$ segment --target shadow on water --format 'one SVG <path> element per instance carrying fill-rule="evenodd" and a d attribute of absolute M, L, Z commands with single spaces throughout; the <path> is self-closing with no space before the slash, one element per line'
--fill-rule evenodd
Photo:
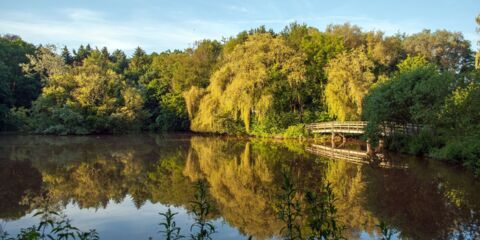
<path fill-rule="evenodd" d="M 0 163 L 0 219 L 7 219 L 5 220 L 20 218 L 29 212 L 29 207 L 21 204 L 24 197 L 28 194 L 33 194 L 35 195 L 39 194 L 42 184 L 42 175 L 37 169 L 32 166 L 31 162 L 27 160 L 13 161 L 2 159 Z"/>
<path fill-rule="evenodd" d="M 295 191 L 291 203 L 298 200 L 302 210 L 301 215 L 291 222 L 306 236 L 312 231 L 309 222 L 316 217 L 314 211 L 307 212 L 307 195 L 313 203 L 321 196 L 325 196 L 327 184 L 336 199 L 334 203 L 336 224 L 346 227 L 342 234 L 347 239 L 370 238 L 380 238 L 383 229 L 393 230 L 392 238 L 435 239 L 460 238 L 473 239 L 479 237 L 480 202 L 479 183 L 467 173 L 444 165 L 440 163 L 400 156 L 390 156 L 394 161 L 407 164 L 408 168 L 383 168 L 313 155 L 305 151 L 305 144 L 296 142 L 261 140 L 243 140 L 224 138 L 181 135 L 135 135 L 129 136 L 73 137 L 7 136 L 0 138 L 0 159 L 2 184 L 0 188 L 0 218 L 6 221 L 14 221 L 35 210 L 41 209 L 47 203 L 61 210 L 74 203 L 74 207 L 80 209 L 108 209 L 110 203 L 118 203 L 130 196 L 136 208 L 140 208 L 147 202 L 169 206 L 182 207 L 192 216 L 202 208 L 195 208 L 192 201 L 198 193 L 194 183 L 201 180 L 209 186 L 205 193 L 211 205 L 203 221 L 207 222 L 220 219 L 240 232 L 236 239 L 251 236 L 259 239 L 279 237 L 285 224 L 285 218 L 279 217 L 279 198 L 285 190 L 285 168 L 289 173 L 289 179 Z M 218 228 L 218 221 L 213 221 L 213 227 Z"/>

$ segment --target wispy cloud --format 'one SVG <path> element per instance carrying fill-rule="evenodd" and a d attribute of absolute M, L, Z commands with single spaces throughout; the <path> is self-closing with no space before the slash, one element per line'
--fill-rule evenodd
<path fill-rule="evenodd" d="M 61 11 L 62 12 L 66 15 L 72 20 L 77 21 L 99 21 L 103 20 L 104 16 L 103 12 L 93 11 L 88 9 L 78 8 L 68 8 Z"/>
<path fill-rule="evenodd" d="M 246 8 L 246 7 L 234 5 L 231 5 L 227 6 L 227 10 L 228 8 L 229 10 L 243 13 L 248 13 L 250 12 L 249 9 Z"/>
<path fill-rule="evenodd" d="M 207 38 L 212 39 L 219 39 L 237 34 L 240 30 L 245 30 L 262 25 L 280 31 L 285 25 L 295 21 L 323 29 L 329 24 L 339 24 L 347 22 L 358 25 L 365 30 L 380 30 L 390 34 L 401 32 L 412 33 L 420 31 L 426 25 L 417 19 L 397 20 L 376 19 L 366 16 L 346 16 L 340 15 L 320 16 L 309 16 L 275 15 L 271 17 L 263 17 L 246 8 L 236 5 L 225 6 L 232 11 L 240 12 L 245 14 L 227 19 L 203 18 L 182 13 L 182 17 L 174 17 L 170 19 L 162 19 L 142 13 L 138 15 L 123 16 L 119 19 L 114 19 L 109 12 L 96 11 L 84 8 L 68 8 L 55 11 L 50 11 L 49 15 L 24 11 L 10 11 L 0 10 L 0 34 L 10 33 L 19 35 L 28 41 L 36 43 L 50 43 L 62 46 L 66 44 L 70 47 L 77 47 L 81 44 L 89 43 L 95 46 L 106 46 L 110 49 L 122 49 L 130 54 L 138 45 L 149 51 L 161 51 L 169 49 L 182 49 L 190 46 L 196 41 Z M 466 39 L 475 39 L 474 34 L 466 33 Z"/>
<path fill-rule="evenodd" d="M 219 38 L 218 33 L 225 32 L 230 32 L 231 29 L 221 24 L 214 25 L 206 23 L 191 21 L 178 22 L 174 23 L 161 23 L 153 21 L 142 20 L 112 21 L 106 18 L 104 13 L 85 9 L 66 9 L 59 12 L 59 16 L 49 17 L 32 14 L 27 14 L 20 12 L 0 12 L 0 27 L 3 33 L 8 33 L 17 34 L 30 41 L 38 43 L 50 43 L 58 45 L 62 45 L 67 43 L 72 47 L 76 47 L 81 44 L 89 43 L 95 46 L 107 46 L 112 49 L 122 49 L 130 52 L 139 45 L 150 51 L 160 51 L 168 49 L 183 48 L 187 47 L 195 41 L 207 38 Z"/>

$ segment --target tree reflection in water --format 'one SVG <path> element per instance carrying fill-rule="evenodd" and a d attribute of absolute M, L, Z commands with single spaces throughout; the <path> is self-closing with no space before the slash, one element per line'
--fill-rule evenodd
<path fill-rule="evenodd" d="M 282 178 L 281 170 L 287 167 L 291 170 L 291 177 L 300 194 L 308 192 L 319 193 L 324 182 L 331 182 L 336 199 L 338 222 L 346 227 L 344 234 L 348 238 L 359 238 L 361 234 L 368 234 L 372 237 L 380 234 L 378 226 L 381 218 L 399 232 L 399 236 L 416 239 L 457 238 L 463 234 L 467 238 L 479 237 L 480 185 L 469 174 L 437 162 L 423 161 L 397 156 L 392 157 L 409 163 L 409 169 L 381 169 L 366 165 L 358 165 L 339 160 L 331 160 L 311 155 L 305 152 L 302 144 L 297 142 L 274 142 L 270 140 L 242 140 L 218 137 L 205 137 L 181 135 L 140 135 L 132 136 L 70 137 L 7 136 L 0 138 L 0 181 L 0 218 L 4 220 L 18 219 L 34 209 L 40 208 L 39 199 L 45 199 L 42 193 L 48 194 L 49 204 L 63 206 L 73 202 L 80 208 L 108 208 L 109 201 L 119 202 L 130 195 L 138 209 L 147 201 L 180 207 L 192 211 L 190 202 L 194 196 L 193 182 L 204 179 L 209 185 L 208 194 L 213 203 L 207 219 L 222 219 L 245 235 L 262 239 L 278 235 L 283 225 L 278 219 L 274 207 L 275 199 L 281 190 Z M 307 215 L 301 222 L 302 228 L 307 228 Z"/>

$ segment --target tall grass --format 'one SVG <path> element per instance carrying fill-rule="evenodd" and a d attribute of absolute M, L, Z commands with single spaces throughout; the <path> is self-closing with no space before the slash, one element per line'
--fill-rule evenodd
<path fill-rule="evenodd" d="M 336 199 L 330 183 L 325 183 L 322 187 L 320 193 L 316 193 L 308 191 L 303 195 L 298 192 L 297 188 L 294 184 L 288 171 L 283 171 L 283 184 L 276 208 L 279 218 L 285 225 L 281 230 L 280 234 L 283 239 L 290 240 L 302 239 L 321 240 L 334 239 L 332 240 L 345 239 L 341 234 L 345 228 L 337 222 L 337 209 L 334 203 Z M 306 222 L 308 230 L 307 234 L 302 233 L 301 222 Z"/>
<path fill-rule="evenodd" d="M 11 236 L 6 232 L 0 232 L 0 240 L 69 240 L 98 240 L 99 236 L 96 230 L 89 230 L 88 232 L 84 232 L 80 230 L 76 227 L 71 224 L 71 220 L 64 216 L 60 216 L 60 220 L 55 218 L 60 215 L 56 212 L 52 211 L 47 212 L 39 211 L 34 216 L 42 215 L 42 219 L 37 227 L 36 225 L 26 228 L 22 228 L 17 236 Z"/>
<path fill-rule="evenodd" d="M 213 235 L 216 231 L 215 227 L 212 222 L 207 218 L 212 208 L 212 204 L 208 196 L 208 189 L 207 185 L 205 181 L 199 181 L 195 183 L 196 192 L 193 200 L 191 204 L 194 222 L 190 228 L 190 239 L 195 240 L 211 240 Z M 170 208 L 164 213 L 160 213 L 164 219 L 160 224 L 162 228 L 161 232 L 164 239 L 173 240 L 185 238 L 185 236 L 181 235 L 180 236 L 181 228 L 176 226 L 176 222 L 174 220 L 174 216 L 178 213 L 172 213 Z"/>

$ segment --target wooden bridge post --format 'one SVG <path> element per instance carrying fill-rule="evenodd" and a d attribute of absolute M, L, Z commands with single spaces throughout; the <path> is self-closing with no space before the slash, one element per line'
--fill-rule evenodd
<path fill-rule="evenodd" d="M 367 141 L 367 153 L 368 155 L 372 154 L 372 147 L 370 142 L 369 141 L 368 139 Z"/>
<path fill-rule="evenodd" d="M 335 132 L 332 131 L 331 138 L 331 142 L 332 148 L 335 148 Z"/>
<path fill-rule="evenodd" d="M 380 138 L 378 144 L 377 149 L 374 151 L 379 152 L 383 151 L 384 145 L 384 139 L 382 138 Z"/>

